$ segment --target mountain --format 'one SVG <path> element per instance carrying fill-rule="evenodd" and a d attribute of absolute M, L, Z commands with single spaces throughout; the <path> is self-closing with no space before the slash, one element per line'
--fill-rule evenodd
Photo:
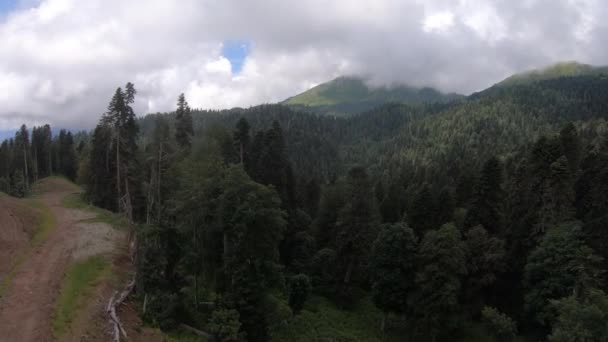
<path fill-rule="evenodd" d="M 345 116 L 366 111 L 387 103 L 419 104 L 426 103 L 444 103 L 463 98 L 460 94 L 444 94 L 432 88 L 418 88 L 407 86 L 382 87 L 374 88 L 368 87 L 362 79 L 353 77 L 340 77 L 331 81 L 321 84 L 282 102 L 282 104 L 298 109 L 336 116 Z"/>
<path fill-rule="evenodd" d="M 593 75 L 608 75 L 608 67 L 598 67 L 575 62 L 563 62 L 561 63 L 554 64 L 545 68 L 529 71 L 513 75 L 495 85 L 496 86 L 508 86 L 528 84 L 540 81 L 564 77 L 592 76 Z"/>

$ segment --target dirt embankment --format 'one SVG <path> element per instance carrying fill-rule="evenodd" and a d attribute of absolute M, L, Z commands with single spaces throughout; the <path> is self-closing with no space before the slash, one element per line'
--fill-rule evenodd
<path fill-rule="evenodd" d="M 40 213 L 25 201 L 10 197 L 8 195 L 0 194 L 0 282 L 8 274 L 15 263 L 18 257 L 28 245 L 35 231 L 37 224 L 40 219 Z"/>
<path fill-rule="evenodd" d="M 84 210 L 68 209 L 63 206 L 63 198 L 81 190 L 72 184 L 59 178 L 50 178 L 40 182 L 35 189 L 37 200 L 49 208 L 56 222 L 44 240 L 29 249 L 29 241 L 36 228 L 37 214 L 31 207 L 23 206 L 16 200 L 2 196 L 0 200 L 0 254 L 0 276 L 3 269 L 10 268 L 9 258 L 24 258 L 13 274 L 0 302 L 0 341 L 52 341 L 52 319 L 66 269 L 73 262 L 95 255 L 113 253 L 124 240 L 124 234 L 116 231 L 106 224 L 85 221 L 95 217 L 97 214 Z M 103 328 L 101 321 L 106 292 L 110 284 L 100 284 L 99 289 L 93 298 L 87 300 L 83 307 L 84 312 L 74 319 L 76 327 L 80 321 L 82 325 L 71 330 L 62 340 L 76 341 L 85 340 L 107 340 L 107 336 L 99 335 L 92 339 L 86 338 L 88 329 L 99 330 Z M 99 319 L 94 322 L 82 320 L 95 317 Z"/>

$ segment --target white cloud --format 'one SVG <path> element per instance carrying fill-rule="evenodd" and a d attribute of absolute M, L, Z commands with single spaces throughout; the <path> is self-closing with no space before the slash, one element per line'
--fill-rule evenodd
<path fill-rule="evenodd" d="M 584 62 L 603 64 L 608 56 L 604 42 L 608 34 L 604 20 L 608 6 L 600 0 L 525 0 L 520 1 L 482 0 L 339 0 L 330 2 L 317 0 L 295 2 L 280 0 L 185 0 L 178 2 L 167 0 L 21 0 L 19 9 L 0 21 L 0 130 L 14 128 L 23 121 L 29 124 L 48 122 L 54 125 L 73 128 L 90 127 L 105 109 L 115 88 L 133 80 L 138 90 L 136 108 L 139 113 L 173 110 L 178 93 L 184 92 L 192 106 L 203 108 L 223 108 L 279 101 L 319 83 L 340 75 L 353 74 L 366 76 L 373 85 L 400 83 L 422 86 L 434 86 L 447 91 L 469 92 L 483 88 L 514 72 L 562 60 L 578 59 Z M 249 54 L 239 75 L 232 74 L 230 63 L 222 53 L 222 41 L 243 40 L 250 42 Z"/>
<path fill-rule="evenodd" d="M 427 16 L 424 20 L 423 25 L 423 30 L 426 32 L 435 32 L 439 33 L 448 31 L 454 23 L 454 15 L 450 12 L 439 12 Z"/>

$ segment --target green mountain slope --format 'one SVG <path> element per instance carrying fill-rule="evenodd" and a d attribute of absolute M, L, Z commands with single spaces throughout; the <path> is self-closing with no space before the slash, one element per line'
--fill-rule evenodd
<path fill-rule="evenodd" d="M 608 74 L 608 67 L 597 67 L 586 64 L 583 64 L 575 62 L 565 62 L 552 65 L 545 68 L 526 72 L 513 75 L 498 83 L 497 86 L 508 86 L 528 84 L 535 82 L 563 77 L 591 76 L 593 75 Z"/>
<path fill-rule="evenodd" d="M 424 103 L 447 102 L 464 97 L 457 94 L 444 94 L 432 88 L 417 88 L 405 86 L 370 88 L 360 78 L 346 77 L 339 77 L 329 82 L 321 84 L 284 101 L 282 104 L 319 113 L 340 116 L 344 116 L 365 111 L 387 103 L 420 104 Z"/>

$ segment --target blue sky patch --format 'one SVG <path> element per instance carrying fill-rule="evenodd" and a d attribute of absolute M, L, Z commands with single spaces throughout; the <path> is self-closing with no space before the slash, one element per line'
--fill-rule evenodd
<path fill-rule="evenodd" d="M 0 0 L 0 17 L 4 16 L 16 8 L 18 0 Z"/>
<path fill-rule="evenodd" d="M 245 40 L 228 40 L 223 42 L 222 55 L 230 61 L 231 65 L 231 69 L 233 74 L 239 74 L 248 55 L 250 50 L 250 42 Z"/>

